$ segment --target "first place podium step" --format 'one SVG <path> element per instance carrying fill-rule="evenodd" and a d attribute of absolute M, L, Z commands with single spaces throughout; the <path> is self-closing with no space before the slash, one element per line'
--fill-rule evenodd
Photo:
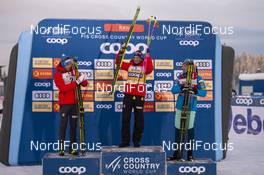
<path fill-rule="evenodd" d="M 145 146 L 139 148 L 127 147 L 129 148 L 108 147 L 102 147 L 101 158 L 101 171 L 102 175 L 133 175 L 137 174 L 144 175 L 165 175 L 166 169 L 165 162 L 166 156 L 164 151 L 162 147 L 154 146 L 143 147 Z"/>

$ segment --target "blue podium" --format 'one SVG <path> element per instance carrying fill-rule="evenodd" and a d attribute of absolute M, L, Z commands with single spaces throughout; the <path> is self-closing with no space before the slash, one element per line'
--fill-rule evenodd
<path fill-rule="evenodd" d="M 44 156 L 42 161 L 43 169 L 43 175 L 60 175 L 64 174 L 71 175 L 99 175 L 100 173 L 100 154 L 99 152 L 97 153 L 87 153 L 83 156 L 73 156 L 66 154 L 66 155 L 62 157 L 57 154 L 53 153 L 49 153 Z"/>
<path fill-rule="evenodd" d="M 154 146 L 149 146 L 147 147 L 134 148 L 132 147 L 125 148 L 111 147 L 102 147 L 101 158 L 101 171 L 102 175 L 134 175 L 138 174 L 143 175 L 165 175 L 166 171 L 165 161 L 166 157 L 165 153 L 162 147 Z"/>
<path fill-rule="evenodd" d="M 196 159 L 196 160 L 191 162 L 187 161 L 186 162 L 172 161 L 168 161 L 167 164 L 167 175 L 201 175 L 199 174 L 206 175 L 216 175 L 217 173 L 216 167 L 216 163 L 209 159 Z"/>

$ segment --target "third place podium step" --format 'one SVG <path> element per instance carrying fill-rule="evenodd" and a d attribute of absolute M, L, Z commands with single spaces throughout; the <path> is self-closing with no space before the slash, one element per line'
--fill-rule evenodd
<path fill-rule="evenodd" d="M 101 171 L 103 175 L 128 175 L 135 174 L 146 175 L 144 174 L 153 175 L 165 175 L 166 170 L 165 161 L 166 158 L 165 153 L 162 147 L 154 146 L 147 146 L 145 147 L 136 148 L 130 147 L 126 148 L 110 147 L 102 147 L 101 159 Z"/>

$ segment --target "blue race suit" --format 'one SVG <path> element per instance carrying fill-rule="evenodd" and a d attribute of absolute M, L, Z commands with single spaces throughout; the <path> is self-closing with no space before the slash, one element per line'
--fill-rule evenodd
<path fill-rule="evenodd" d="M 188 141 L 192 141 L 194 138 L 194 124 L 197 107 L 196 108 L 197 102 L 197 96 L 205 97 L 206 95 L 206 89 L 204 81 L 201 76 L 197 75 L 192 78 L 192 81 L 191 88 L 194 92 L 195 93 L 191 95 L 189 107 L 190 111 L 188 131 Z M 186 80 L 187 73 L 183 73 L 177 77 L 177 79 L 174 85 L 171 90 L 173 94 L 179 94 L 177 100 L 176 106 L 175 123 L 175 139 L 177 143 L 178 139 L 180 127 L 181 117 L 181 112 L 184 100 L 184 94 L 182 90 Z M 187 152 L 188 156 L 192 156 L 192 152 L 191 150 Z M 176 157 L 176 151 L 175 151 L 173 156 Z"/>

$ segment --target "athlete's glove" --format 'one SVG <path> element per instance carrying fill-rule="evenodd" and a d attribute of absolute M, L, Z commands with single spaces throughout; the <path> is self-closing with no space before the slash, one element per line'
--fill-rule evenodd
<path fill-rule="evenodd" d="M 88 74 L 82 73 L 76 81 L 76 82 L 78 85 L 82 83 L 83 81 L 87 80 L 88 76 L 86 75 Z"/>

